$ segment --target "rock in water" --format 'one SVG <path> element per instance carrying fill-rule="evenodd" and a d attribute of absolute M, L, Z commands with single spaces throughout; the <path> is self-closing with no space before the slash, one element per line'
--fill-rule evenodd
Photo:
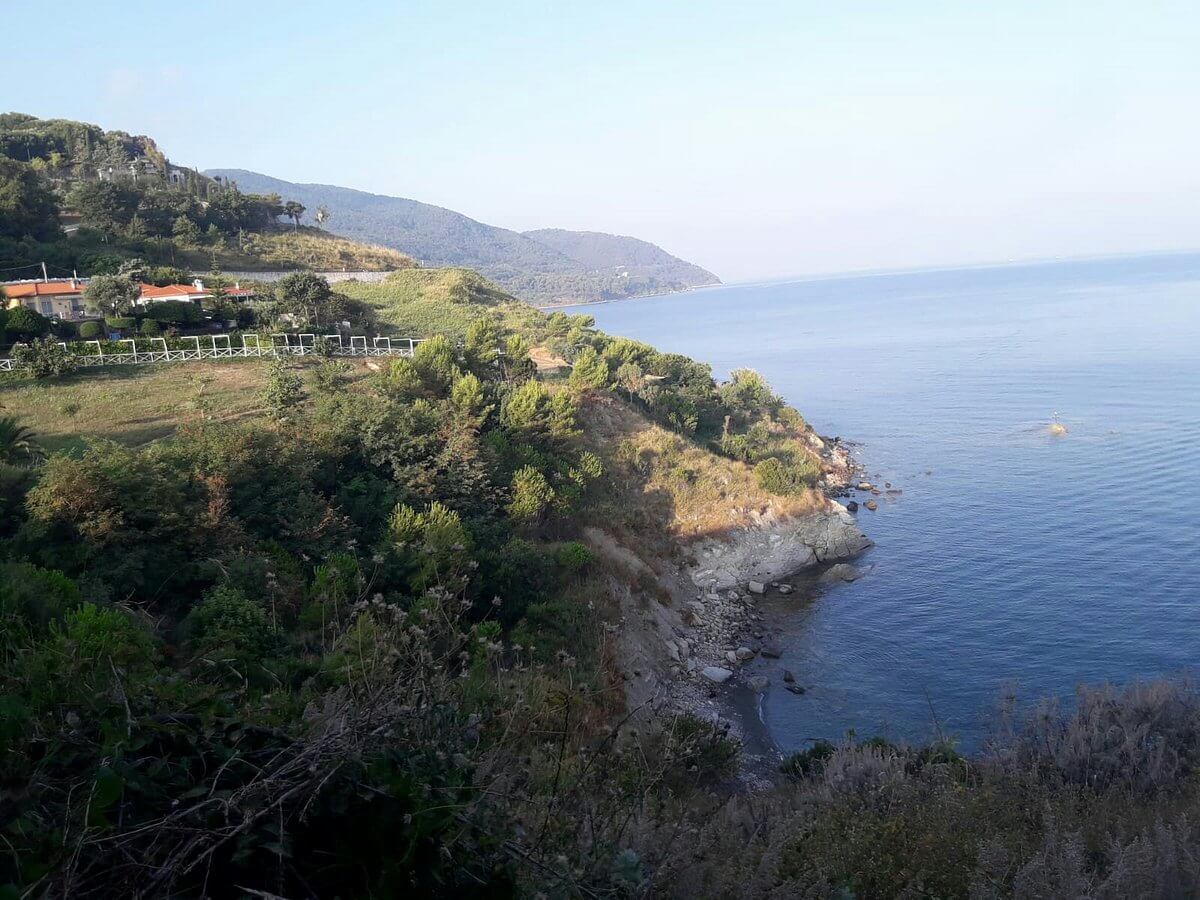
<path fill-rule="evenodd" d="M 780 658 L 782 654 L 782 650 L 779 644 L 772 641 L 768 641 L 763 644 L 760 651 L 761 655 L 766 658 Z"/>
<path fill-rule="evenodd" d="M 755 581 L 750 581 L 748 584 L 748 589 L 751 593 L 762 594 L 765 592 L 765 585 L 763 582 Z"/>
<path fill-rule="evenodd" d="M 769 680 L 764 676 L 754 676 L 747 680 L 748 686 L 756 693 L 765 693 L 769 684 Z"/>
<path fill-rule="evenodd" d="M 846 582 L 851 582 L 857 580 L 863 573 L 852 565 L 845 563 L 839 563 L 830 567 L 821 577 L 822 581 L 828 583 L 841 581 Z"/>
<path fill-rule="evenodd" d="M 785 683 L 795 683 L 795 678 L 794 674 L 789 670 L 783 670 L 782 678 Z"/>
<path fill-rule="evenodd" d="M 859 502 L 852 500 L 846 504 L 846 508 L 849 512 L 853 513 L 857 512 L 859 508 Z"/>
<path fill-rule="evenodd" d="M 1067 434 L 1068 430 L 1066 426 L 1059 422 L 1052 422 L 1048 427 L 1049 434 L 1053 436 L 1063 436 Z"/>
<path fill-rule="evenodd" d="M 748 661 L 754 658 L 755 652 L 748 647 L 742 646 L 735 651 L 736 658 L 740 661 Z"/>
<path fill-rule="evenodd" d="M 869 500 L 864 503 L 867 510 L 873 511 L 877 510 L 878 504 L 873 500 Z"/>
<path fill-rule="evenodd" d="M 710 681 L 717 684 L 725 683 L 732 675 L 732 671 L 721 667 L 713 666 L 708 666 L 703 669 L 701 674 Z"/>

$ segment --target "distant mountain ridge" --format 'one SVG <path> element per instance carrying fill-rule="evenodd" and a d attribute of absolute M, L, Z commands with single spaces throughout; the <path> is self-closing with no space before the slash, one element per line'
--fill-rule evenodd
<path fill-rule="evenodd" d="M 522 233 L 481 223 L 455 211 L 409 199 L 382 195 L 332 185 L 296 183 L 241 169 L 208 169 L 206 176 L 234 181 L 241 190 L 256 193 L 275 193 L 300 201 L 311 212 L 323 205 L 331 213 L 326 229 L 342 236 L 397 249 L 427 265 L 474 268 L 518 297 L 534 303 L 585 302 L 680 290 L 720 281 L 715 275 L 693 264 L 677 258 L 654 245 L 638 239 L 595 232 L 576 232 L 548 229 Z"/>

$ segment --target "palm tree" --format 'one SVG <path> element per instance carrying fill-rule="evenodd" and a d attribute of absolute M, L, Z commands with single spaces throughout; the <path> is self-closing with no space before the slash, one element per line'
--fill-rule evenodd
<path fill-rule="evenodd" d="M 0 461 L 15 464 L 29 464 L 39 461 L 44 455 L 44 451 L 34 439 L 34 433 L 29 429 L 19 424 L 16 416 L 0 417 Z"/>

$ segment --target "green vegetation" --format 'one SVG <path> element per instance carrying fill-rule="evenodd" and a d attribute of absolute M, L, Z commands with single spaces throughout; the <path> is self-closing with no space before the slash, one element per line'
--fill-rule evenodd
<path fill-rule="evenodd" d="M 479 272 L 522 300 L 539 304 L 606 300 L 678 290 L 719 281 L 713 274 L 677 258 L 645 241 L 605 234 L 548 229 L 523 234 L 481 223 L 455 212 L 408 199 L 384 196 L 328 185 L 291 183 L 243 169 L 212 170 L 207 174 L 235 182 L 252 191 L 295 198 L 310 209 L 325 207 L 337 212 L 332 227 L 349 238 L 394 248 L 432 267 L 465 267 Z"/>
<path fill-rule="evenodd" d="M 673 896 L 1188 896 L 1200 880 L 1196 861 L 1200 699 L 1190 685 L 1166 683 L 1082 692 L 1071 711 L 1008 709 L 985 753 L 964 760 L 946 743 L 911 749 L 876 739 L 817 745 L 788 759 L 774 789 L 744 795 L 734 780 L 739 748 L 722 729 L 690 715 L 625 708 L 621 635 L 641 626 L 634 598 L 672 603 L 655 578 L 584 545 L 593 524 L 671 569 L 667 531 L 683 537 L 728 525 L 731 505 L 761 508 L 769 497 L 754 479 L 764 460 L 794 467 L 803 457 L 804 422 L 749 371 L 718 386 L 700 363 L 596 332 L 587 316 L 540 315 L 457 273 L 428 274 L 429 295 L 407 279 L 368 299 L 379 317 L 430 315 L 461 327 L 461 341 L 436 334 L 414 354 L 373 371 L 315 357 L 289 370 L 256 362 L 149 367 L 0 382 L 0 756 L 0 891 L 12 896 Z M 539 382 L 527 353 L 536 345 L 573 358 L 583 376 Z M 782 511 L 802 511 L 812 492 L 773 500 Z"/>
<path fill-rule="evenodd" d="M 9 268 L 45 262 L 57 271 L 77 270 L 87 275 L 117 273 L 122 262 L 135 258 L 155 265 L 207 271 L 213 269 L 262 271 L 299 268 L 344 269 L 382 271 L 413 265 L 410 258 L 387 248 L 362 246 L 314 228 L 299 229 L 302 205 L 274 194 L 245 194 L 235 184 L 172 165 L 150 138 L 105 131 L 89 124 L 9 113 L 0 116 L 0 267 Z M 81 226 L 68 238 L 60 228 L 60 213 L 73 217 Z M 291 229 L 279 223 L 286 215 L 293 222 Z"/>

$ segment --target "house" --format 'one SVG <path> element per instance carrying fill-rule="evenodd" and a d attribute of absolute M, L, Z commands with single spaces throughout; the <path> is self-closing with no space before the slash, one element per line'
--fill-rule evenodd
<path fill-rule="evenodd" d="M 145 306 L 151 303 L 175 301 L 199 303 L 212 297 L 212 293 L 204 288 L 203 282 L 198 279 L 190 285 L 174 284 L 160 286 L 140 284 L 141 293 L 137 302 L 138 306 Z"/>
<path fill-rule="evenodd" d="M 234 301 L 243 301 L 253 299 L 255 295 L 253 288 L 243 288 L 238 281 L 234 286 L 224 287 L 223 292 L 225 298 Z"/>
<path fill-rule="evenodd" d="M 67 320 L 77 320 L 85 317 L 83 300 L 82 296 L 86 283 L 78 278 L 59 281 L 34 281 L 12 282 L 2 284 L 7 301 L 7 308 L 26 307 L 49 317 Z"/>

